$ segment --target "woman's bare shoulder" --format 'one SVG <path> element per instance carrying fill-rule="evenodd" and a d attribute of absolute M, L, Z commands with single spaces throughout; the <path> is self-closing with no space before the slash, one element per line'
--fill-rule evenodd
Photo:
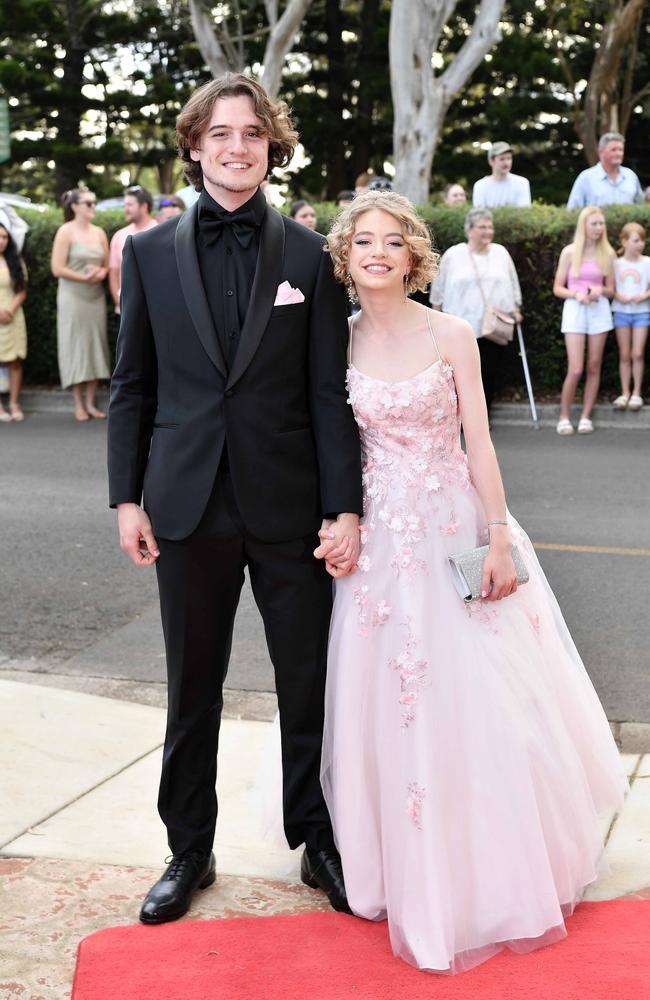
<path fill-rule="evenodd" d="M 452 314 L 431 310 L 431 321 L 434 334 L 441 356 L 446 359 L 452 361 L 455 356 L 475 347 L 476 336 L 472 327 L 466 320 Z"/>

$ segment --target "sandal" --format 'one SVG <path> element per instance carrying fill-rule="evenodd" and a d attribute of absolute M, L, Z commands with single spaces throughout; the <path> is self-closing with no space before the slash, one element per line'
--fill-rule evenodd
<path fill-rule="evenodd" d="M 630 400 L 630 396 L 621 394 L 615 399 L 612 404 L 613 408 L 619 410 L 623 410 L 627 408 L 629 404 Z"/>
<path fill-rule="evenodd" d="M 10 414 L 13 421 L 20 422 L 24 420 L 24 414 L 21 407 L 18 403 L 10 403 Z"/>
<path fill-rule="evenodd" d="M 643 398 L 639 395 L 633 394 L 630 398 L 628 404 L 628 409 L 633 410 L 638 410 L 642 408 L 644 404 Z"/>
<path fill-rule="evenodd" d="M 90 420 L 89 414 L 82 408 L 75 408 L 74 415 L 75 420 L 79 422 L 86 422 Z"/>
<path fill-rule="evenodd" d="M 593 433 L 594 429 L 593 423 L 591 419 L 586 417 L 581 417 L 577 429 L 579 434 L 588 434 Z"/>
<path fill-rule="evenodd" d="M 556 431 L 558 435 L 566 436 L 574 434 L 574 428 L 571 423 L 569 419 L 565 418 L 561 418 L 558 422 L 556 427 Z"/>
<path fill-rule="evenodd" d="M 0 408 L 0 421 L 7 423 L 12 421 L 12 415 L 3 408 Z"/>
<path fill-rule="evenodd" d="M 95 406 L 88 406 L 87 411 L 88 415 L 93 418 L 103 420 L 101 419 L 106 419 L 106 413 L 102 411 Z"/>

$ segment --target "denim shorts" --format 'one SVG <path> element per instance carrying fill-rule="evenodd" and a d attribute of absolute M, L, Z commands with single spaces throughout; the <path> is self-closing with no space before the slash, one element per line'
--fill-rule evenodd
<path fill-rule="evenodd" d="M 615 327 L 627 327 L 631 328 L 642 327 L 650 327 L 650 311 L 626 313 L 613 310 L 613 321 Z"/>

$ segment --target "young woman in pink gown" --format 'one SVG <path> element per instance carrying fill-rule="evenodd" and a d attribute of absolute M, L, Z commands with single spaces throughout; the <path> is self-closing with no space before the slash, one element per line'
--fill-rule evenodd
<path fill-rule="evenodd" d="M 506 946 L 520 952 L 540 947 L 565 935 L 564 920 L 597 875 L 603 849 L 603 818 L 621 806 L 627 783 L 608 723 L 527 536 L 507 510 L 499 469 L 489 434 L 475 335 L 466 322 L 428 309 L 406 298 L 406 291 L 425 287 L 436 269 L 427 231 L 407 200 L 390 192 L 359 196 L 340 216 L 328 240 L 338 277 L 355 290 L 362 310 L 351 321 L 349 396 L 362 435 L 365 507 L 358 571 L 337 581 L 330 639 L 322 781 L 342 860 L 349 902 L 355 914 L 373 920 L 387 919 L 394 953 L 419 968 L 445 973 L 469 969 Z M 485 598 L 466 605 L 454 588 L 448 556 L 490 542 L 483 583 Z M 511 543 L 518 545 L 530 574 L 529 582 L 517 588 Z M 460 449 L 461 420 L 467 451 Z"/>

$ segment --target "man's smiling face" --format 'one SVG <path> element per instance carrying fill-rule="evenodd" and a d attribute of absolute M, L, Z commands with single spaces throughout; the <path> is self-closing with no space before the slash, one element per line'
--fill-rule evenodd
<path fill-rule="evenodd" d="M 204 187 L 218 202 L 231 199 L 220 199 L 220 193 L 238 196 L 242 203 L 250 198 L 268 173 L 269 140 L 263 124 L 256 114 L 252 99 L 244 94 L 219 98 L 215 103 L 210 120 L 200 140 L 200 147 L 189 150 L 192 160 L 200 163 L 203 173 Z"/>

